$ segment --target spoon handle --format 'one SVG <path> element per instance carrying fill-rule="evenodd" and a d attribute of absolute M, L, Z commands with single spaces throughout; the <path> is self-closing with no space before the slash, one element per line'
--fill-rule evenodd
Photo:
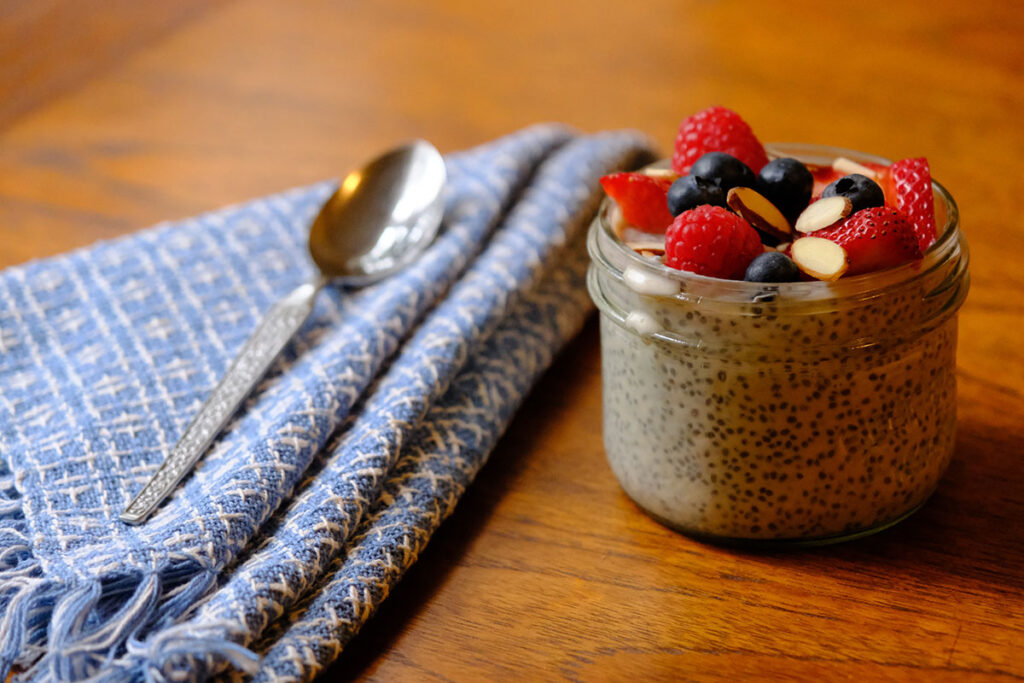
<path fill-rule="evenodd" d="M 173 490 L 186 474 L 191 470 L 254 387 L 262 378 L 281 351 L 310 314 L 322 282 L 301 285 L 274 306 L 264 317 L 256 331 L 248 338 L 228 370 L 191 422 L 166 460 L 120 516 L 121 520 L 129 524 L 141 524 Z"/>

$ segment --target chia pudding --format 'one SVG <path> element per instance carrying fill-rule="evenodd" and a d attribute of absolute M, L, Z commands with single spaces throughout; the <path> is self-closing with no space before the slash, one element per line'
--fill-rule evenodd
<path fill-rule="evenodd" d="M 922 257 L 895 267 L 831 281 L 751 282 L 710 277 L 668 267 L 655 254 L 627 246 L 617 223 L 615 202 L 606 200 L 591 228 L 589 290 L 600 311 L 605 445 L 608 461 L 626 493 L 651 516 L 689 535 L 732 542 L 830 542 L 864 535 L 891 525 L 918 509 L 934 490 L 953 454 L 956 416 L 956 314 L 968 290 L 967 253 L 953 199 L 938 183 L 932 183 L 938 237 Z M 884 160 L 849 151 L 809 145 L 769 146 L 769 154 L 819 164 L 838 157 L 883 164 Z"/>

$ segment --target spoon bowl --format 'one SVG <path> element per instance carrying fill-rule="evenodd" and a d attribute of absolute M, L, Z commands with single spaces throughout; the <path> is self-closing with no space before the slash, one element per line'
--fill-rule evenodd
<path fill-rule="evenodd" d="M 340 184 L 339 188 L 323 205 L 310 230 L 309 248 L 312 259 L 325 279 L 339 279 L 349 285 L 361 286 L 375 282 L 409 265 L 435 237 L 443 210 L 443 188 L 446 181 L 446 171 L 443 159 L 433 146 L 423 140 L 417 140 L 382 155 L 364 167 L 349 173 Z"/>

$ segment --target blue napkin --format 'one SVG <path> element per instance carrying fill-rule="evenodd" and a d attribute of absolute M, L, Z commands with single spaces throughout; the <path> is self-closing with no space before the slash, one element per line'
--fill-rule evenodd
<path fill-rule="evenodd" d="M 389 280 L 359 291 L 328 288 L 310 319 L 197 469 L 143 527 L 124 526 L 117 516 L 165 457 L 261 316 L 277 299 L 313 275 L 304 251 L 307 226 L 334 185 L 324 182 L 0 273 L 0 678 L 16 663 L 27 680 L 198 680 L 231 667 L 270 680 L 307 680 L 336 657 L 420 552 L 480 468 L 525 394 L 590 311 L 582 282 L 586 259 L 580 239 L 598 201 L 600 175 L 650 160 L 646 139 L 629 131 L 580 137 L 560 126 L 537 126 L 446 159 L 450 178 L 442 233 L 421 259 Z"/>

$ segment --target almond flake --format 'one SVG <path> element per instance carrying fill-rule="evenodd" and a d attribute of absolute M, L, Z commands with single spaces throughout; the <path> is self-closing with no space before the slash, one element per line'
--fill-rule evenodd
<path fill-rule="evenodd" d="M 747 187 L 734 187 L 729 190 L 726 201 L 729 207 L 757 229 L 776 238 L 785 240 L 791 237 L 792 230 L 788 221 L 772 203 L 754 189 Z"/>
<path fill-rule="evenodd" d="M 643 254 L 646 252 L 659 256 L 664 254 L 665 248 L 663 240 L 652 239 L 650 240 L 645 240 L 631 241 L 626 243 L 627 246 L 637 252 Z"/>
<path fill-rule="evenodd" d="M 834 196 L 816 200 L 804 210 L 797 219 L 794 226 L 797 232 L 807 234 L 830 226 L 849 215 L 852 209 L 852 203 L 847 197 L 839 196 Z"/>
<path fill-rule="evenodd" d="M 666 178 L 674 180 L 679 178 L 679 174 L 672 169 L 654 168 L 643 168 L 640 172 L 648 176 L 655 178 Z"/>
<path fill-rule="evenodd" d="M 814 278 L 826 281 L 835 281 L 845 273 L 849 265 L 848 258 L 845 250 L 839 245 L 827 239 L 815 237 L 803 237 L 793 242 L 790 253 L 793 260 L 800 270 Z"/>
<path fill-rule="evenodd" d="M 878 174 L 870 168 L 845 157 L 837 157 L 832 164 L 832 169 L 845 175 L 856 174 L 861 174 L 873 180 L 878 180 Z"/>

